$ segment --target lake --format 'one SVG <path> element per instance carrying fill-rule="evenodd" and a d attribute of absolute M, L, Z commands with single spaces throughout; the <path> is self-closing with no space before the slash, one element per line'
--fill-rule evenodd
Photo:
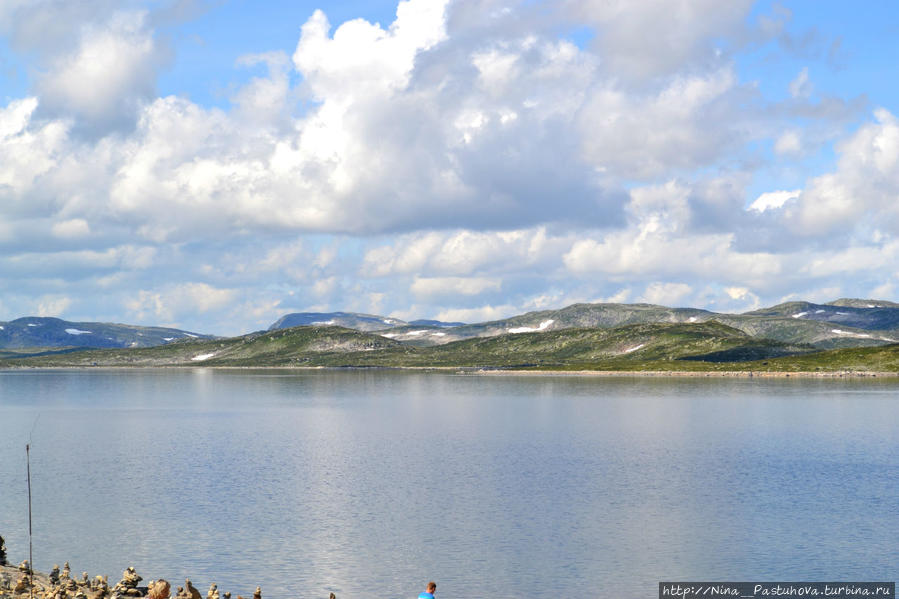
<path fill-rule="evenodd" d="M 147 580 L 164 577 L 178 587 L 188 576 L 204 595 L 210 583 L 248 598 L 258 583 L 266 599 L 377 597 L 415 598 L 428 580 L 438 581 L 438 597 L 654 597 L 660 580 L 895 580 L 899 543 L 899 382 L 880 379 L 739 379 L 546 376 L 485 376 L 393 371 L 295 371 L 197 370 L 0 371 L 0 534 L 6 538 L 10 562 L 28 557 L 26 443 L 31 442 L 35 569 L 45 571 L 68 560 L 74 573 L 109 574 L 110 587 L 130 564 Z"/>

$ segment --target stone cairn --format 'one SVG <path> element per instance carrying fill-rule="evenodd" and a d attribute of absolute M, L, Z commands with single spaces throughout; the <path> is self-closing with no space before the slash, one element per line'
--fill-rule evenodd
<path fill-rule="evenodd" d="M 32 592 L 37 599 L 203 599 L 201 594 L 192 583 L 190 579 L 186 579 L 184 587 L 178 587 L 176 593 L 172 594 L 170 583 L 163 579 L 151 580 L 146 587 L 139 586 L 143 579 L 131 565 L 123 572 L 122 579 L 110 589 L 107 576 L 98 575 L 91 578 L 87 572 L 82 572 L 79 578 L 73 578 L 69 562 L 65 562 L 62 570 L 56 563 L 47 575 L 33 572 L 31 564 L 26 558 L 15 568 L 0 569 L 0 599 L 27 599 Z M 228 592 L 221 593 L 216 583 L 212 583 L 204 599 L 231 599 L 232 594 Z M 2 537 L 0 537 L 0 566 L 9 566 L 5 563 L 6 553 Z M 262 588 L 258 585 L 252 595 L 252 599 L 262 599 Z M 17 569 L 19 573 L 18 579 L 14 584 L 12 575 Z M 330 593 L 329 599 L 336 599 L 335 593 Z M 244 599 L 239 594 L 236 599 Z"/>
<path fill-rule="evenodd" d="M 144 592 L 137 586 L 143 578 L 136 573 L 134 566 L 129 566 L 123 573 L 122 580 L 115 585 L 112 590 L 112 596 L 127 597 L 142 597 Z"/>

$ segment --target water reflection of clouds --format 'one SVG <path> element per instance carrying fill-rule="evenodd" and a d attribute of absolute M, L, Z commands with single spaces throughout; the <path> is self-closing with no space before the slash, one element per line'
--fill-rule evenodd
<path fill-rule="evenodd" d="M 734 573 L 763 578 L 790 571 L 855 573 L 862 562 L 877 570 L 896 549 L 895 503 L 885 481 L 895 480 L 896 435 L 889 426 L 899 411 L 895 401 L 862 399 L 850 405 L 838 387 L 785 386 L 770 382 L 539 377 L 484 377 L 382 372 L 250 372 L 207 370 L 59 373 L 44 381 L 42 372 L 18 379 L 16 390 L 47 410 L 36 436 L 36 566 L 69 559 L 75 568 L 117 576 L 132 562 L 144 576 L 165 576 L 177 584 L 185 577 L 247 596 L 258 583 L 268 597 L 327 595 L 407 594 L 431 577 L 455 595 L 511 593 L 541 598 L 578 591 L 601 579 L 605 589 L 636 596 L 663 578 L 720 577 Z M 0 450 L 22 454 L 16 434 L 34 412 L 3 393 L 0 412 Z M 18 522 L 20 492 L 0 492 L 0 525 L 14 556 L 24 537 Z M 15 460 L 0 460 L 0 481 L 22 478 Z M 852 435 L 867 430 L 868 438 L 852 444 Z M 865 549 L 866 538 L 879 553 Z"/>

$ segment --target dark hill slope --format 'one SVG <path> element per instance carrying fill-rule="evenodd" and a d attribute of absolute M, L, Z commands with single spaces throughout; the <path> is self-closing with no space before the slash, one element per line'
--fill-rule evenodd
<path fill-rule="evenodd" d="M 835 327 L 847 327 L 871 331 L 889 331 L 899 329 L 899 305 L 888 302 L 873 300 L 837 300 L 837 302 L 826 304 L 818 304 L 807 302 L 788 302 L 771 307 L 746 313 L 742 316 L 779 317 L 787 317 L 800 321 L 816 321 L 831 324 Z"/>
<path fill-rule="evenodd" d="M 7 349 L 65 347 L 120 348 L 131 347 L 148 347 L 166 344 L 181 339 L 210 339 L 214 336 L 193 333 L 173 328 L 139 326 L 133 325 L 91 322 L 72 322 L 56 318 L 40 317 L 26 317 L 7 322 L 0 322 L 0 348 Z"/>

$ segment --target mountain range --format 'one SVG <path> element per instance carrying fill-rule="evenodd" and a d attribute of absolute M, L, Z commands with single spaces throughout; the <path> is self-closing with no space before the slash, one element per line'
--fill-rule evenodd
<path fill-rule="evenodd" d="M 438 345 L 471 338 L 581 328 L 612 328 L 625 325 L 649 323 L 699 323 L 713 320 L 728 325 L 753 337 L 769 339 L 781 342 L 809 344 L 820 349 L 882 345 L 899 342 L 899 304 L 880 300 L 840 299 L 830 303 L 791 302 L 741 314 L 718 313 L 696 308 L 672 308 L 650 304 L 624 304 L 610 303 L 576 304 L 557 310 L 536 311 L 500 320 L 472 324 L 414 321 L 408 323 L 388 317 L 338 312 L 334 313 L 299 313 L 286 315 L 268 328 L 274 330 L 300 325 L 323 326 L 340 326 L 362 331 L 377 331 L 383 336 L 417 346 Z"/>
<path fill-rule="evenodd" d="M 899 347 L 899 304 L 880 300 L 842 299 L 826 303 L 790 302 L 741 314 L 727 314 L 692 308 L 672 308 L 649 304 L 576 304 L 556 310 L 535 311 L 505 319 L 473 324 L 436 321 L 405 321 L 383 316 L 345 312 L 286 314 L 266 330 L 228 339 L 175 329 L 28 317 L 0 324 L 0 355 L 9 365 L 23 361 L 46 365 L 197 365 L 434 366 L 540 367 L 631 368 L 678 362 L 678 368 L 698 368 L 688 363 L 709 365 L 816 355 L 843 348 Z M 863 354 L 851 354 L 856 361 Z"/>

